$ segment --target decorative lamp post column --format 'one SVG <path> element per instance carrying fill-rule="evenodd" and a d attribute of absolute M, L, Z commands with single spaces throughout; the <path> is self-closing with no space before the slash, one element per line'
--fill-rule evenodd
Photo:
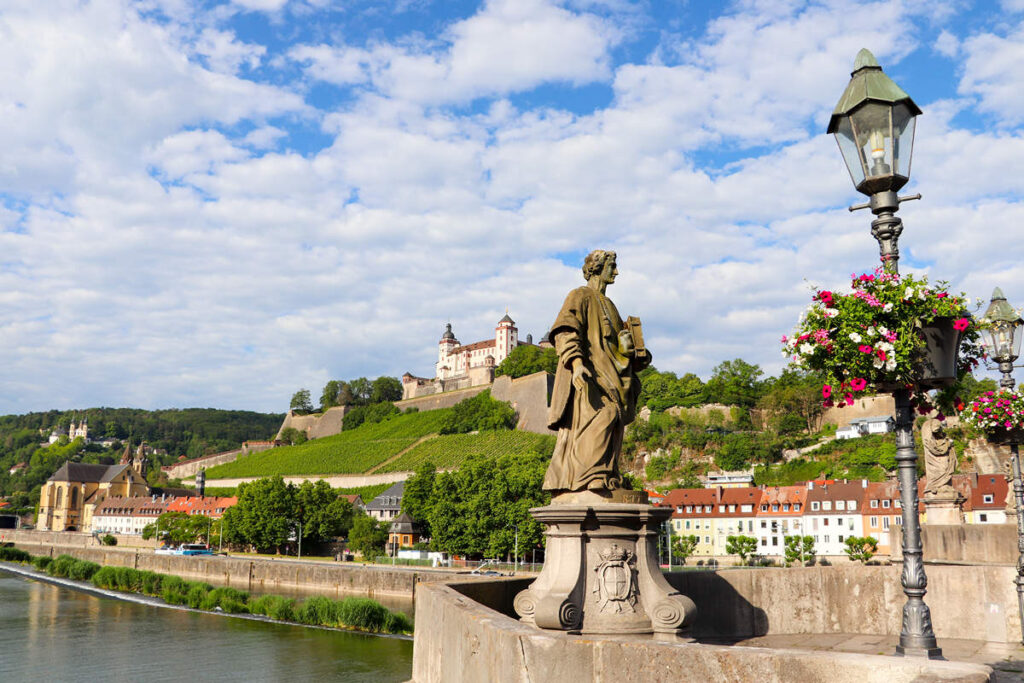
<path fill-rule="evenodd" d="M 902 201 L 920 199 L 920 195 L 900 197 L 896 194 L 909 180 L 916 116 L 922 112 L 907 94 L 885 74 L 870 51 L 862 49 L 856 57 L 851 79 L 831 116 L 827 132 L 834 135 L 856 189 L 870 198 L 868 203 L 851 207 L 851 211 L 868 207 L 876 217 L 871 226 L 872 234 L 879 244 L 881 261 L 886 272 L 898 274 L 898 240 L 903 228 L 902 221 L 894 215 Z M 928 581 L 923 565 L 920 522 L 918 514 L 917 459 L 914 444 L 910 388 L 902 387 L 894 390 L 898 472 L 901 496 L 903 569 L 901 582 L 907 599 L 903 607 L 902 626 L 897 655 L 942 658 L 932 627 L 930 611 L 923 599 Z"/>
<path fill-rule="evenodd" d="M 1022 338 L 1020 328 L 1024 321 L 1009 304 L 1000 289 L 996 288 L 993 292 L 989 306 L 982 318 L 983 322 L 987 323 L 988 329 L 990 355 L 997 364 L 1002 376 L 1000 383 L 1001 388 L 1011 390 L 1015 387 L 1015 381 L 1012 375 L 1014 361 L 1019 357 Z M 1022 629 L 1022 642 L 1024 642 L 1024 513 L 1024 483 L 1022 479 L 1019 452 L 1019 435 L 1011 431 L 1007 439 L 1010 446 L 1014 497 L 1016 505 L 1016 520 L 1018 536 L 1018 551 L 1017 574 L 1015 581 L 1018 598 L 1019 617 Z"/>

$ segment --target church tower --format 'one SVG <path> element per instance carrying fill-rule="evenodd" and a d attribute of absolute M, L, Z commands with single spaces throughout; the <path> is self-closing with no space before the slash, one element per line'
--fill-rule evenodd
<path fill-rule="evenodd" d="M 453 333 L 451 323 L 446 323 L 446 329 L 439 343 L 438 361 L 435 376 L 439 379 L 445 379 L 454 374 L 456 370 L 455 364 L 456 360 L 451 355 L 454 349 L 460 344 Z"/>

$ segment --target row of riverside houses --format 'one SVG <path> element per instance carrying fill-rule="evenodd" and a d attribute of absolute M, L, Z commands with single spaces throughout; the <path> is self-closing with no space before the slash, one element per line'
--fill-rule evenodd
<path fill-rule="evenodd" d="M 815 541 L 815 555 L 843 558 L 846 538 L 870 536 L 878 542 L 878 555 L 889 555 L 894 543 L 900 543 L 899 533 L 902 515 L 897 481 L 871 482 L 864 480 L 816 480 L 793 486 L 680 489 L 669 491 L 660 505 L 674 507 L 670 528 L 674 535 L 698 537 L 693 557 L 728 557 L 727 540 L 729 536 L 751 536 L 759 541 L 756 554 L 768 558 L 780 558 L 785 556 L 785 537 L 790 535 L 811 536 Z M 964 498 L 964 522 L 982 524 L 1006 522 L 1008 484 L 1004 474 L 954 475 L 952 485 Z M 918 508 L 923 523 L 928 523 L 922 501 Z M 918 485 L 919 502 L 923 499 L 924 479 Z"/>
<path fill-rule="evenodd" d="M 151 495 L 132 497 L 111 497 L 104 500 L 97 506 L 92 518 L 92 532 L 128 535 L 141 535 L 146 526 L 156 522 L 158 517 L 167 512 L 181 512 L 191 515 L 204 515 L 213 519 L 219 519 L 227 509 L 237 504 L 237 497 L 180 497 Z"/>

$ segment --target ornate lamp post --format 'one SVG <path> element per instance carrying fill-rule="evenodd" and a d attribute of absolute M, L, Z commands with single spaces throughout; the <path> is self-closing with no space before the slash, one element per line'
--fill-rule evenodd
<path fill-rule="evenodd" d="M 1015 381 L 1012 375 L 1014 361 L 1019 357 L 1022 338 L 1020 327 L 1024 325 L 1024 321 L 1009 304 L 1000 289 L 996 288 L 993 292 L 990 304 L 982 319 L 988 326 L 989 346 L 992 358 L 997 363 L 1002 376 L 1000 383 L 1001 388 L 1010 390 L 1014 388 Z M 1018 551 L 1017 574 L 1015 581 L 1018 597 L 1019 617 L 1024 635 L 1024 513 L 1024 484 L 1021 473 L 1018 436 L 1011 433 L 1008 439 L 1011 451 L 1011 461 L 1014 497 L 1016 505 L 1016 520 L 1018 535 Z"/>
<path fill-rule="evenodd" d="M 872 224 L 872 234 L 879 243 L 881 261 L 887 273 L 898 273 L 898 239 L 902 231 L 902 221 L 894 215 L 902 201 L 920 199 L 920 195 L 900 197 L 896 194 L 909 180 L 916 115 L 922 112 L 908 95 L 884 73 L 872 53 L 863 48 L 857 55 L 850 81 L 832 114 L 827 132 L 834 134 L 856 190 L 870 197 L 868 203 L 851 207 L 851 211 L 868 207 L 876 217 Z M 907 600 L 903 607 L 902 626 L 897 655 L 942 658 L 933 630 L 929 609 L 922 598 L 926 592 L 927 580 L 923 564 L 918 503 L 916 461 L 913 432 L 913 419 L 909 388 L 894 389 L 898 472 L 901 493 L 903 570 L 902 583 Z"/>

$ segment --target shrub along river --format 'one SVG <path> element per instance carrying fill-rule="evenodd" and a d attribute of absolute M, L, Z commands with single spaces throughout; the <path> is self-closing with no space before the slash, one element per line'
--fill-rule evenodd
<path fill-rule="evenodd" d="M 96 596 L 55 585 L 38 582 L 0 571 L 0 681 L 54 680 L 163 681 L 200 680 L 237 681 L 407 681 L 411 676 L 412 642 L 408 640 L 241 619 L 191 611 L 162 608 Z"/>

